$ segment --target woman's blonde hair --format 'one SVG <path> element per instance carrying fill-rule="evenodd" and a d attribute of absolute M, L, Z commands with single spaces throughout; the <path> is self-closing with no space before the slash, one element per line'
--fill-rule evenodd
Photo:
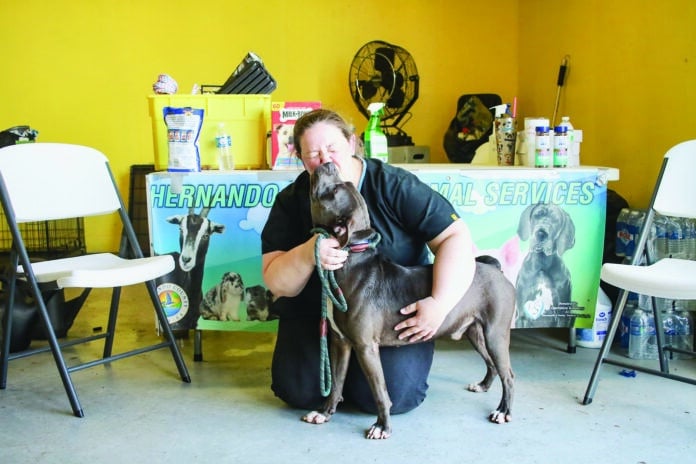
<path fill-rule="evenodd" d="M 326 122 L 332 124 L 339 129 L 348 141 L 354 134 L 354 128 L 349 124 L 335 111 L 326 109 L 316 109 L 301 116 L 296 122 L 293 129 L 293 145 L 296 156 L 301 157 L 301 152 L 300 139 L 308 129 L 317 123 L 322 122 Z M 356 137 L 356 155 L 361 155 L 363 144 L 359 137 Z"/>

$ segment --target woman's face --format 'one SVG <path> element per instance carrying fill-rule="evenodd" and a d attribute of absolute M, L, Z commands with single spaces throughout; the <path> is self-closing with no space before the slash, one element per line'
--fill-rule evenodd
<path fill-rule="evenodd" d="M 311 174 L 321 164 L 332 162 L 336 164 L 340 171 L 349 164 L 355 152 L 355 137 L 353 134 L 348 140 L 344 135 L 340 129 L 330 122 L 319 121 L 304 131 L 300 141 L 300 147 L 302 152 L 301 159 L 306 170 Z"/>

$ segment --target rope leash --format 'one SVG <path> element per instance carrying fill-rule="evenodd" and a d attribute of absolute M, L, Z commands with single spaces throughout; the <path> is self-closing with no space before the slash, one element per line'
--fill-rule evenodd
<path fill-rule="evenodd" d="M 334 272 L 322 268 L 319 253 L 321 240 L 331 237 L 324 229 L 316 228 L 310 232 L 318 234 L 314 252 L 316 267 L 322 286 L 322 296 L 321 315 L 319 331 L 320 337 L 320 388 L 322 396 L 326 397 L 331 393 L 332 381 L 328 344 L 328 299 L 330 298 L 335 307 L 344 312 L 347 311 L 347 304 L 340 288 L 336 282 Z M 338 295 L 334 296 L 334 291 Z"/>
<path fill-rule="evenodd" d="M 315 228 L 310 231 L 319 235 L 316 240 L 314 254 L 317 271 L 322 285 L 322 301 L 320 325 L 319 331 L 320 335 L 320 387 L 322 396 L 327 396 L 331 393 L 332 381 L 328 344 L 328 300 L 330 299 L 335 308 L 343 312 L 348 311 L 348 306 L 342 291 L 336 281 L 334 271 L 325 270 L 321 266 L 319 253 L 321 240 L 331 237 L 329 233 L 323 229 L 319 228 Z M 369 248 L 375 248 L 382 238 L 377 232 L 371 241 L 369 239 L 359 243 L 350 244 L 346 247 L 349 251 L 354 253 L 361 252 Z"/>

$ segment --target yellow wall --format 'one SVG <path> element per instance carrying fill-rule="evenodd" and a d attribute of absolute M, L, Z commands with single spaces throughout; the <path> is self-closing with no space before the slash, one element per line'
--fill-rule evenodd
<path fill-rule="evenodd" d="M 420 76 L 420 97 L 412 109 L 413 117 L 404 127 L 417 144 L 430 145 L 433 162 L 447 162 L 441 139 L 454 113 L 457 97 L 463 93 L 495 92 L 508 101 L 519 95 L 519 116 L 551 115 L 556 92 L 556 77 L 562 56 L 571 55 L 570 70 L 561 100 L 561 113 L 570 115 L 576 127 L 585 130 L 582 163 L 619 167 L 622 180 L 612 186 L 637 206 L 645 206 L 662 154 L 671 145 L 696 135 L 689 118 L 696 99 L 694 88 L 696 3 L 689 0 L 652 1 L 548 0 L 503 0 L 493 3 L 452 0 L 394 0 L 346 2 L 341 0 L 237 1 L 130 0 L 126 1 L 84 0 L 63 1 L 29 0 L 22 2 L 1 2 L 3 71 L 0 75 L 0 128 L 26 123 L 40 131 L 39 140 L 88 144 L 104 151 L 111 159 L 125 196 L 128 192 L 129 166 L 153 162 L 151 129 L 146 98 L 158 73 L 168 73 L 178 81 L 181 92 L 188 93 L 194 83 L 222 83 L 249 49 L 260 55 L 278 83 L 273 100 L 319 100 L 349 117 L 360 130 L 367 123 L 350 98 L 347 80 L 349 65 L 358 48 L 371 40 L 383 40 L 402 46 L 414 56 Z M 115 250 L 116 240 L 112 223 L 87 221 L 87 242 L 90 251 Z"/>
<path fill-rule="evenodd" d="M 564 0 L 520 0 L 519 81 L 522 108 L 527 115 L 551 115 L 556 95 L 556 79 L 561 59 L 570 54 L 570 69 L 562 94 L 561 103 L 562 113 L 570 115 L 575 127 L 583 129 L 584 135 L 581 157 L 582 164 L 620 167 L 621 181 L 609 185 L 628 200 L 631 206 L 646 207 L 664 154 L 672 146 L 684 140 L 696 138 L 696 127 L 693 109 L 696 105 L 696 4 L 693 0 L 669 0 L 658 2 L 647 0 Z"/>

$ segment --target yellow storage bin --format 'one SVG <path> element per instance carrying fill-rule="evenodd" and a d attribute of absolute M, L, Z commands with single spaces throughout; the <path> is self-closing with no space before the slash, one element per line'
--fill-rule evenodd
<path fill-rule="evenodd" d="M 211 94 L 209 95 L 149 95 L 149 110 L 153 129 L 154 163 L 157 170 L 166 170 L 168 165 L 168 150 L 167 129 L 163 115 L 163 107 L 188 107 L 205 109 L 199 142 L 202 169 L 216 169 L 218 165 L 215 138 L 219 122 L 224 122 L 227 130 L 232 139 L 232 149 L 236 169 L 267 169 L 266 153 L 267 147 L 267 134 L 271 128 L 271 95 L 223 95 Z"/>

